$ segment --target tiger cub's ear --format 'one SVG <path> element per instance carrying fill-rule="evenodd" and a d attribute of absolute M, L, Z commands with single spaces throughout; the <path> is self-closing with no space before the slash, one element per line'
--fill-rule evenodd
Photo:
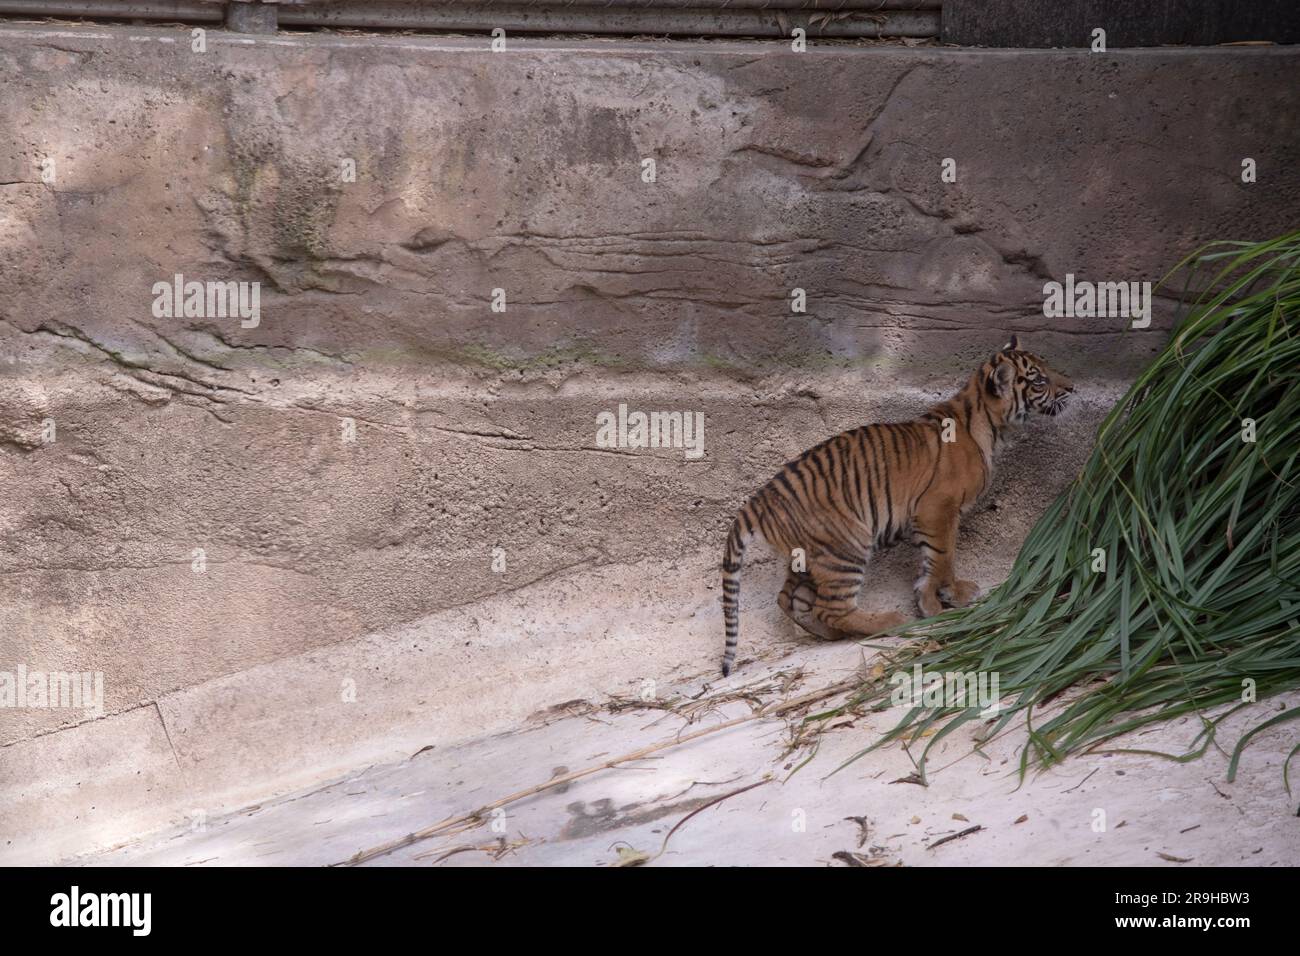
<path fill-rule="evenodd" d="M 985 380 L 985 386 L 988 393 L 994 397 L 1004 397 L 1010 390 L 1014 380 L 1015 370 L 1010 360 L 1001 360 L 1000 356 L 995 356 L 992 366 L 988 371 Z"/>
<path fill-rule="evenodd" d="M 1003 347 L 1002 351 L 1005 352 L 1017 351 L 1020 347 L 1018 337 L 1016 334 L 1012 334 L 1008 343 Z"/>

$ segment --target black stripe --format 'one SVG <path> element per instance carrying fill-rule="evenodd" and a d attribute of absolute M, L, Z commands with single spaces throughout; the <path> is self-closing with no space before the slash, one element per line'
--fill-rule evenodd
<path fill-rule="evenodd" d="M 846 503 L 848 496 L 844 481 L 844 472 L 838 465 L 835 453 L 835 446 L 833 442 L 827 442 L 824 446 L 824 464 L 827 472 L 828 500 L 834 505 L 837 492 Z"/>
<path fill-rule="evenodd" d="M 886 480 L 887 462 L 884 461 L 883 445 L 877 446 L 874 429 L 868 429 L 866 437 L 872 449 L 872 453 L 869 459 L 875 484 L 873 492 L 873 499 L 880 499 L 882 495 L 887 494 L 883 484 Z M 874 524 L 873 533 L 877 534 L 881 531 L 879 511 L 880 500 L 876 500 L 873 509 Z"/>
<path fill-rule="evenodd" d="M 797 500 L 799 496 L 787 478 L 785 471 L 777 474 L 774 479 L 788 492 L 791 498 Z M 787 465 L 786 467 L 788 470 L 791 466 Z"/>
<path fill-rule="evenodd" d="M 819 596 L 825 600 L 832 601 L 849 601 L 855 598 L 860 589 L 857 585 L 842 589 L 819 589 Z"/>
<path fill-rule="evenodd" d="M 826 495 L 827 503 L 830 504 L 831 494 L 831 481 L 829 476 L 818 455 L 814 452 L 809 454 L 808 461 L 826 486 Z"/>
<path fill-rule="evenodd" d="M 801 490 L 796 496 L 796 503 L 804 503 L 812 498 L 809 488 L 809 481 L 808 477 L 805 473 L 806 455 L 790 467 L 790 473 L 798 482 Z"/>
<path fill-rule="evenodd" d="M 845 457 L 846 487 L 851 476 L 856 498 L 855 511 L 859 519 L 865 522 L 866 516 L 862 506 L 865 499 L 869 502 L 869 490 L 864 494 L 863 475 L 863 469 L 856 464 L 858 456 L 854 454 L 854 449 L 851 445 Z"/>
<path fill-rule="evenodd" d="M 837 486 L 841 484 L 845 473 L 840 460 L 843 450 L 842 444 L 838 442 L 827 442 L 824 446 L 824 460 L 828 473 L 830 481 Z"/>
<path fill-rule="evenodd" d="M 859 565 L 854 554 L 850 553 L 846 554 L 832 547 L 828 546 L 822 549 L 822 553 L 829 555 L 846 566 L 854 569 L 858 569 Z M 827 565 L 828 569 L 831 566 Z"/>
<path fill-rule="evenodd" d="M 889 468 L 884 468 L 885 503 L 887 511 L 887 516 L 886 535 L 892 534 L 894 525 L 893 510 L 892 491 L 889 478 Z"/>
<path fill-rule="evenodd" d="M 930 478 L 918 499 L 926 494 L 932 485 L 937 475 L 942 459 L 942 447 L 943 443 L 940 436 L 936 434 L 936 438 L 935 461 Z"/>
<path fill-rule="evenodd" d="M 887 429 L 887 433 L 889 434 L 891 443 L 901 465 L 905 458 L 904 452 L 900 445 L 898 440 L 895 426 L 890 425 Z"/>

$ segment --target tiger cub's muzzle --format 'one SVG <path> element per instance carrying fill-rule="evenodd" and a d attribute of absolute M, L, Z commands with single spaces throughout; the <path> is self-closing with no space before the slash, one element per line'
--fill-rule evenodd
<path fill-rule="evenodd" d="M 1075 389 L 1074 383 L 1066 377 L 1052 371 L 1049 376 L 1049 387 L 1044 396 L 1039 411 L 1049 416 L 1057 416 L 1064 408 Z"/>

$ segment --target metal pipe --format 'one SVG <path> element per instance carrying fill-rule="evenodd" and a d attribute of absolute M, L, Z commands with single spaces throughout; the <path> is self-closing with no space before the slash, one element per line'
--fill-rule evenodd
<path fill-rule="evenodd" d="M 911 11 L 938 10 L 942 8 L 944 0 L 394 0 L 393 5 L 415 10 L 454 6 L 492 7 L 501 6 L 656 8 L 737 9 L 794 9 L 886 11 Z M 330 0 L 262 0 L 277 5 L 283 10 L 292 7 L 328 6 Z M 360 5 L 375 6 L 379 4 L 356 0 Z M 220 3 L 226 0 L 204 0 L 210 3 Z"/>
<path fill-rule="evenodd" d="M 278 3 L 242 2 L 232 2 L 225 5 L 225 24 L 228 30 L 236 32 L 256 34 L 275 34 L 278 28 L 277 21 Z"/>
<path fill-rule="evenodd" d="M 61 0 L 0 0 L 0 14 L 36 17 L 85 17 L 127 19 L 152 19 L 185 21 L 220 22 L 223 17 L 222 5 L 200 0 L 156 0 L 137 2 L 129 0 L 78 0 L 72 3 Z"/>
<path fill-rule="evenodd" d="M 607 0 L 491 0 L 378 0 L 286 0 L 275 5 L 280 24 L 304 27 L 341 27 L 478 32 L 500 27 L 510 32 L 657 35 L 789 37 L 791 29 L 802 26 L 811 37 L 938 37 L 940 0 L 621 0 L 616 7 Z M 254 5 L 213 0 L 0 0 L 0 15 L 221 22 L 226 9 L 233 9 L 238 17 L 267 13 Z"/>
<path fill-rule="evenodd" d="M 822 11 L 857 10 L 865 12 L 912 11 L 940 10 L 944 0 L 449 0 L 399 0 L 394 5 L 413 9 L 435 9 L 449 5 L 490 9 L 496 7 L 537 7 L 558 8 L 581 7 L 614 8 L 682 8 L 716 10 L 767 9 Z M 309 7 L 323 5 L 317 0 L 278 0 L 282 11 L 291 6 Z"/>
<path fill-rule="evenodd" d="M 334 0 L 326 3 L 282 6 L 279 15 L 280 25 L 460 31 L 484 31 L 499 27 L 509 32 L 787 37 L 795 26 L 806 28 L 809 37 L 937 37 L 939 33 L 939 11 L 829 11 L 778 9 L 674 9 L 668 11 L 642 8 L 537 6 L 501 3 L 490 8 L 458 2 L 412 4 L 397 2 L 355 2 L 351 0 Z"/>

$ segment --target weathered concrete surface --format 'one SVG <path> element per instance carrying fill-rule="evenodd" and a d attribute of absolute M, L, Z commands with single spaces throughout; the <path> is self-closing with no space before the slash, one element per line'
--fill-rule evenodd
<path fill-rule="evenodd" d="M 1294 737 L 1282 726 L 1259 735 L 1245 753 L 1235 782 L 1225 781 L 1227 754 L 1213 749 L 1203 760 L 1182 764 L 1147 755 L 1107 752 L 1083 755 L 1020 782 L 1017 773 L 1024 729 L 1010 730 L 972 754 L 973 732 L 961 729 L 931 751 L 926 786 L 912 779 L 922 745 L 886 747 L 850 764 L 845 762 L 901 718 L 904 708 L 838 717 L 823 734 L 800 720 L 839 701 L 832 699 L 717 732 L 511 803 L 479 822 L 371 859 L 367 865 L 617 866 L 624 850 L 650 855 L 652 866 L 783 865 L 1292 866 L 1300 859 L 1300 835 L 1281 769 Z M 757 706 L 787 702 L 841 681 L 864 664 L 859 649 L 842 645 L 807 646 L 708 687 L 696 682 L 663 683 L 644 696 L 639 689 L 542 714 L 513 733 L 454 747 L 412 747 L 401 759 L 313 790 L 217 817 L 196 815 L 179 828 L 75 861 L 91 865 L 331 865 L 568 774 L 744 716 Z M 1112 747 L 1184 753 L 1201 728 L 1194 716 L 1113 741 Z M 1283 706 L 1276 700 L 1254 705 L 1226 720 L 1220 732 L 1227 743 Z"/>
<path fill-rule="evenodd" d="M 1159 343 L 1168 309 L 1145 334 L 1118 320 L 1044 320 L 1044 279 L 1151 280 L 1205 239 L 1272 235 L 1297 220 L 1295 51 L 1263 49 L 1030 54 L 833 47 L 795 56 L 782 44 L 523 43 L 499 56 L 472 40 L 209 36 L 207 53 L 193 53 L 181 30 L 0 28 L 0 488 L 0 660 L 42 669 L 104 672 L 107 716 L 95 721 L 63 709 L 0 710 L 6 842 L 34 854 L 61 823 L 68 853 L 124 837 L 123 828 L 337 773 L 434 727 L 444 742 L 508 727 L 523 711 L 677 667 L 710 668 L 718 649 L 713 564 L 733 507 L 786 458 L 843 427 L 918 412 L 1014 330 L 1082 383 L 1089 397 L 1070 422 L 1035 425 L 1004 461 L 1001 514 L 969 546 L 996 552 L 971 575 L 992 584 L 1039 509 L 1072 476 L 1107 401 Z M 705 457 L 595 449 L 595 415 L 618 406 L 706 413 Z M 175 276 L 262 282 L 261 320 L 153 317 L 151 285 Z M 113 732 L 125 751 L 172 748 L 172 761 L 142 757 L 151 785 L 95 755 Z M 756 650 L 781 632 L 755 594 L 743 613 Z M 868 599 L 906 602 L 907 554 Z M 1240 183 L 1241 157 L 1257 159 L 1260 182 Z M 808 291 L 808 314 L 790 314 L 792 288 Z M 940 182 L 942 158 L 957 160 L 958 183 Z M 674 630 L 682 604 L 708 615 Z M 642 159 L 657 160 L 656 182 L 642 182 Z M 342 160 L 356 160 L 356 182 L 340 181 Z M 495 288 L 505 289 L 507 312 L 490 311 Z"/>
<path fill-rule="evenodd" d="M 568 700 L 596 700 L 608 692 L 639 693 L 645 680 L 660 684 L 717 672 L 722 644 L 716 548 L 689 545 L 694 508 L 685 505 L 656 532 L 662 538 L 683 535 L 679 553 L 600 555 L 527 583 L 536 572 L 524 566 L 518 588 L 378 631 L 285 656 L 157 696 L 156 703 L 0 748 L 0 804 L 7 808 L 9 859 L 25 863 L 75 855 L 202 812 L 208 817 L 278 792 L 309 786 L 371 763 L 392 762 L 434 741 L 438 746 L 517 728 L 532 714 Z M 1002 580 L 1028 527 L 1085 457 L 1096 421 L 1117 395 L 1117 388 L 1094 385 L 1065 418 L 1034 422 L 1015 437 L 1003 460 L 1033 470 L 1031 479 L 1004 467 L 985 506 L 966 517 L 959 545 L 959 567 L 986 588 Z M 784 567 L 755 547 L 742 580 L 741 681 L 751 660 L 811 643 L 774 606 Z M 876 560 L 865 600 L 870 606 L 913 613 L 911 589 L 918 555 L 902 546 Z M 644 476 L 623 463 L 622 488 L 637 480 L 640 500 L 648 503 L 672 488 L 668 458 L 646 458 Z M 806 428 L 834 431 L 854 421 L 923 407 L 928 397 L 910 393 L 902 404 L 829 414 L 825 424 L 809 410 Z M 120 748 L 141 761 L 103 762 L 92 745 L 79 761 L 72 743 L 85 728 L 100 728 L 96 741 L 108 735 L 113 727 Z M 634 501 L 609 514 L 607 534 L 614 536 L 620 526 L 652 538 Z M 52 762 L 49 756 L 56 741 L 72 755 Z M 140 826 L 141 802 L 149 808 L 149 826 Z M 158 740 L 170 746 L 170 756 L 156 753 Z M 797 438 L 776 457 L 795 453 Z M 589 457 L 628 459 L 608 453 Z"/>

